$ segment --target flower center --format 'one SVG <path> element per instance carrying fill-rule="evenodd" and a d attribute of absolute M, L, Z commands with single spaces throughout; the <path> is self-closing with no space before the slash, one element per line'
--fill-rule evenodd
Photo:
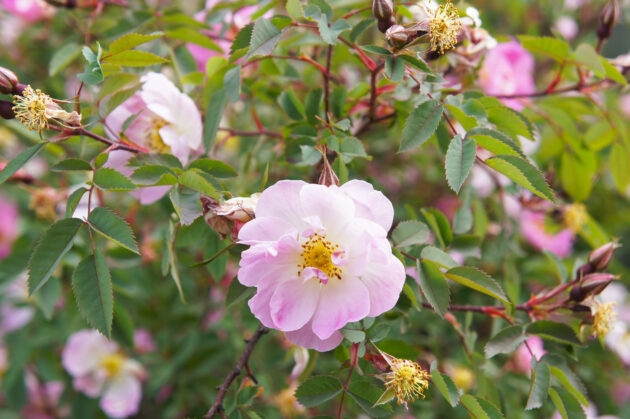
<path fill-rule="evenodd" d="M 444 54 L 444 51 L 453 48 L 457 43 L 457 37 L 462 27 L 457 9 L 448 1 L 437 9 L 433 17 L 430 21 L 430 35 L 432 51 L 439 51 L 440 54 Z"/>
<path fill-rule="evenodd" d="M 588 220 L 588 214 L 584 205 L 580 203 L 574 203 L 566 208 L 564 216 L 564 222 L 567 227 L 575 233 L 579 232 Z"/>
<path fill-rule="evenodd" d="M 37 130 L 41 133 L 42 130 L 48 126 L 47 106 L 54 104 L 51 98 L 39 89 L 34 90 L 31 86 L 27 86 L 21 96 L 17 95 L 14 96 L 14 105 L 13 110 L 18 120 L 30 130 Z"/>
<path fill-rule="evenodd" d="M 611 328 L 614 324 L 617 314 L 614 312 L 613 307 L 616 303 L 612 302 L 608 302 L 610 303 L 605 303 L 598 306 L 593 318 L 594 329 L 597 335 L 603 338 L 607 335 Z"/>
<path fill-rule="evenodd" d="M 111 354 L 104 357 L 101 361 L 101 366 L 106 370 L 108 377 L 113 377 L 119 374 L 123 366 L 124 358 L 120 354 L 116 353 L 115 354 Z"/>
<path fill-rule="evenodd" d="M 160 135 L 159 130 L 168 124 L 166 121 L 160 118 L 155 118 L 152 123 L 152 126 L 148 134 L 148 148 L 152 151 L 159 153 L 170 153 L 171 151 L 170 147 L 164 143 Z"/>
<path fill-rule="evenodd" d="M 339 246 L 328 241 L 324 235 L 314 234 L 302 246 L 303 251 L 301 254 L 303 261 L 302 265 L 298 265 L 300 269 L 297 275 L 300 275 L 304 269 L 309 268 L 309 267 L 318 269 L 328 276 L 328 278 L 336 277 L 337 279 L 341 279 L 341 268 L 333 263 L 333 255 L 338 251 Z"/>
<path fill-rule="evenodd" d="M 425 371 L 416 363 L 408 360 L 398 359 L 392 365 L 392 372 L 387 374 L 386 386 L 393 389 L 399 405 L 415 401 L 420 396 L 424 397 L 424 390 L 428 388 L 428 382 L 429 374 Z"/>

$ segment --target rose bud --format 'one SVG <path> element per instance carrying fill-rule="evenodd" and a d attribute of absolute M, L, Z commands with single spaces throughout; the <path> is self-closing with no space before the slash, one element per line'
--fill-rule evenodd
<path fill-rule="evenodd" d="M 600 40 L 604 40 L 609 38 L 611 34 L 612 30 L 618 19 L 620 14 L 620 10 L 619 5 L 617 0 L 609 0 L 604 7 L 600 15 L 600 22 L 599 26 L 597 30 L 597 35 Z"/>
<path fill-rule="evenodd" d="M 588 262 L 594 271 L 602 271 L 606 269 L 610 263 L 614 255 L 615 250 L 621 246 L 618 242 L 610 242 L 590 252 L 588 258 Z"/>
<path fill-rule="evenodd" d="M 12 94 L 15 88 L 19 81 L 15 73 L 10 70 L 0 66 L 0 93 L 5 94 Z"/>
<path fill-rule="evenodd" d="M 0 101 L 0 116 L 4 119 L 11 119 L 15 118 L 15 113 L 13 110 L 13 103 L 7 101 L 1 100 Z"/>
<path fill-rule="evenodd" d="M 393 0 L 373 0 L 372 9 L 373 14 L 376 19 L 380 21 L 389 21 L 393 17 L 394 11 L 394 7 Z"/>
<path fill-rule="evenodd" d="M 399 25 L 393 25 L 385 32 L 385 36 L 389 44 L 395 47 L 399 48 L 403 46 L 408 42 L 409 36 L 408 32 L 403 26 Z"/>
<path fill-rule="evenodd" d="M 241 227 L 247 222 L 251 220 L 255 217 L 255 210 L 260 194 L 256 193 L 247 198 L 243 197 L 236 197 L 223 202 L 220 202 L 213 198 L 205 196 L 201 197 L 205 221 L 223 238 L 230 234 L 237 235 Z"/>
<path fill-rule="evenodd" d="M 594 273 L 585 276 L 579 285 L 577 285 L 571 289 L 570 296 L 572 301 L 580 302 L 590 295 L 597 295 L 603 291 L 612 281 L 620 279 L 619 277 L 609 273 Z"/>

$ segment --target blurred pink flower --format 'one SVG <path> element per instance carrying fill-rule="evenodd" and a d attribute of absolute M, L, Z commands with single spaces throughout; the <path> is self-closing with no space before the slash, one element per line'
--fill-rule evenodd
<path fill-rule="evenodd" d="M 322 351 L 332 350 L 344 338 L 339 331 L 346 323 L 360 320 L 367 316 L 375 317 L 393 308 L 397 301 L 405 280 L 404 266 L 392 253 L 387 234 L 392 224 L 394 212 L 391 201 L 365 181 L 353 180 L 339 187 L 310 184 L 301 181 L 283 180 L 263 191 L 256 208 L 256 218 L 244 225 L 239 234 L 240 243 L 252 246 L 242 253 L 238 278 L 243 285 L 257 287 L 257 294 L 248 302 L 252 312 L 265 326 L 281 330 L 293 344 Z"/>
<path fill-rule="evenodd" d="M 479 83 L 485 94 L 492 95 L 503 95 L 524 94 L 533 93 L 535 90 L 533 75 L 534 65 L 534 57 L 516 41 L 509 41 L 511 42 L 501 43 L 487 53 L 479 73 Z M 516 99 L 506 99 L 502 100 L 505 105 L 517 110 L 521 110 L 524 106 L 520 100 Z"/>
<path fill-rule="evenodd" d="M 117 343 L 109 340 L 95 330 L 82 330 L 71 335 L 62 353 L 62 365 L 74 379 L 73 384 L 74 388 L 90 397 L 101 397 L 100 407 L 109 416 L 115 418 L 122 418 L 134 415 L 138 412 L 142 394 L 141 382 L 146 376 L 146 372 L 139 362 L 125 357 L 120 351 Z"/>
<path fill-rule="evenodd" d="M 157 351 L 157 346 L 149 330 L 142 328 L 134 330 L 134 343 L 135 349 L 138 353 L 142 354 Z"/>
<path fill-rule="evenodd" d="M 571 253 L 573 245 L 574 236 L 570 229 L 564 229 L 557 233 L 553 234 L 546 231 L 545 224 L 545 213 L 528 210 L 523 210 L 520 217 L 521 226 L 521 230 L 526 241 L 535 248 L 540 251 L 547 250 L 553 253 L 560 258 L 565 258 Z"/>
<path fill-rule="evenodd" d="M 17 16 L 26 21 L 32 23 L 51 16 L 55 13 L 55 8 L 48 4 L 43 0 L 2 0 L 1 4 L 3 8 L 15 16 Z"/>
<path fill-rule="evenodd" d="M 579 31 L 579 27 L 576 21 L 572 17 L 568 16 L 561 16 L 556 21 L 554 25 L 554 29 L 561 35 L 568 40 L 573 40 L 577 35 Z"/>
<path fill-rule="evenodd" d="M 186 166 L 190 158 L 202 152 L 202 127 L 201 116 L 193 100 L 178 90 L 176 86 L 162 74 L 150 72 L 141 78 L 143 85 L 140 91 L 135 94 L 111 112 L 105 120 L 107 134 L 114 139 L 122 137 L 154 153 L 172 153 Z M 150 186 L 131 193 L 144 205 L 153 203 L 165 195 L 171 186 Z M 125 166 L 133 154 L 126 151 L 112 151 L 105 166 L 113 168 L 128 176 L 132 174 L 135 169 Z M 135 119 L 122 134 L 124 122 L 135 116 Z"/>
<path fill-rule="evenodd" d="M 21 411 L 23 417 L 30 419 L 54 419 L 67 417 L 70 412 L 68 406 L 59 406 L 60 399 L 64 389 L 64 384 L 60 381 L 53 381 L 41 383 L 33 373 L 27 370 L 25 377 L 25 382 L 28 395 L 28 403 Z"/>
<path fill-rule="evenodd" d="M 538 362 L 546 352 L 543 346 L 543 340 L 537 336 L 532 336 L 527 339 L 526 342 L 531 350 L 531 354 L 525 343 L 521 344 L 515 353 L 514 360 L 516 370 L 525 373 L 529 373 L 531 369 L 532 352 Z"/>
<path fill-rule="evenodd" d="M 18 208 L 14 203 L 7 200 L 0 194 L 0 259 L 4 258 L 10 254 L 13 243 L 18 235 Z"/>
<path fill-rule="evenodd" d="M 630 118 L 630 94 L 625 94 L 619 99 L 619 103 L 620 109 L 624 114 L 626 117 Z"/>
<path fill-rule="evenodd" d="M 35 313 L 34 308 L 27 304 L 28 294 L 27 276 L 23 274 L 3 290 L 0 305 L 0 338 L 5 334 L 21 328 L 30 322 Z"/>

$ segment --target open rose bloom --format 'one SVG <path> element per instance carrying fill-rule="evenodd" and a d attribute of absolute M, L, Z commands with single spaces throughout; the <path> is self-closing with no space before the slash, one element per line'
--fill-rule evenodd
<path fill-rule="evenodd" d="M 170 153 L 177 157 L 184 166 L 190 159 L 199 155 L 202 150 L 202 128 L 201 115 L 192 99 L 178 90 L 176 86 L 162 74 L 148 73 L 141 78 L 142 89 L 112 111 L 105 120 L 108 135 L 113 139 L 121 138 L 145 148 L 152 153 Z M 125 165 L 133 154 L 127 151 L 118 150 L 110 153 L 106 166 L 113 168 L 128 176 L 132 174 L 134 169 Z M 132 193 L 144 204 L 150 204 L 158 200 L 169 190 L 171 186 L 152 186 L 142 188 Z M 136 116 L 123 134 L 123 126 L 126 121 Z"/>
<path fill-rule="evenodd" d="M 62 365 L 74 379 L 73 384 L 75 389 L 82 392 L 90 397 L 101 397 L 100 404 L 101 409 L 109 416 L 115 418 L 122 418 L 134 415 L 138 412 L 142 396 L 141 381 L 146 377 L 146 371 L 137 361 L 127 358 L 121 354 L 118 344 L 109 340 L 95 330 L 82 330 L 71 335 L 62 353 Z"/>
<path fill-rule="evenodd" d="M 288 339 L 297 345 L 322 351 L 333 350 L 344 338 L 339 330 L 348 323 L 360 320 L 368 316 L 375 317 L 393 308 L 404 285 L 405 273 L 402 263 L 393 255 L 387 235 L 393 220 L 393 207 L 390 201 L 367 182 L 355 180 L 346 183 L 340 187 L 310 184 L 300 181 L 287 180 L 279 182 L 265 190 L 261 195 L 255 211 L 256 218 L 243 226 L 238 237 L 241 243 L 251 246 L 242 256 L 238 278 L 243 285 L 257 287 L 257 294 L 248 302 L 252 312 L 265 326 L 284 331 Z"/>
<path fill-rule="evenodd" d="M 54 7 L 46 3 L 46 0 L 2 0 L 1 6 L 13 15 L 19 17 L 27 22 L 32 23 L 51 16 L 55 13 Z"/>

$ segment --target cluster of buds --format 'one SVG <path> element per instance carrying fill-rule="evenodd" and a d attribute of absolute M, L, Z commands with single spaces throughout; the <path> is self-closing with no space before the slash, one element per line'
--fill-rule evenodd
<path fill-rule="evenodd" d="M 205 196 L 201 197 L 201 201 L 203 208 L 204 218 L 211 228 L 215 231 L 223 238 L 229 235 L 236 237 L 241 227 L 246 223 L 255 217 L 255 211 L 258 200 L 261 194 L 257 192 L 249 197 L 237 197 L 221 202 L 211 197 Z"/>
<path fill-rule="evenodd" d="M 373 0 L 372 7 L 372 11 L 374 16 L 377 20 L 377 25 L 380 31 L 384 33 L 392 26 L 396 24 L 396 20 L 394 14 L 394 7 L 393 0 Z"/>

